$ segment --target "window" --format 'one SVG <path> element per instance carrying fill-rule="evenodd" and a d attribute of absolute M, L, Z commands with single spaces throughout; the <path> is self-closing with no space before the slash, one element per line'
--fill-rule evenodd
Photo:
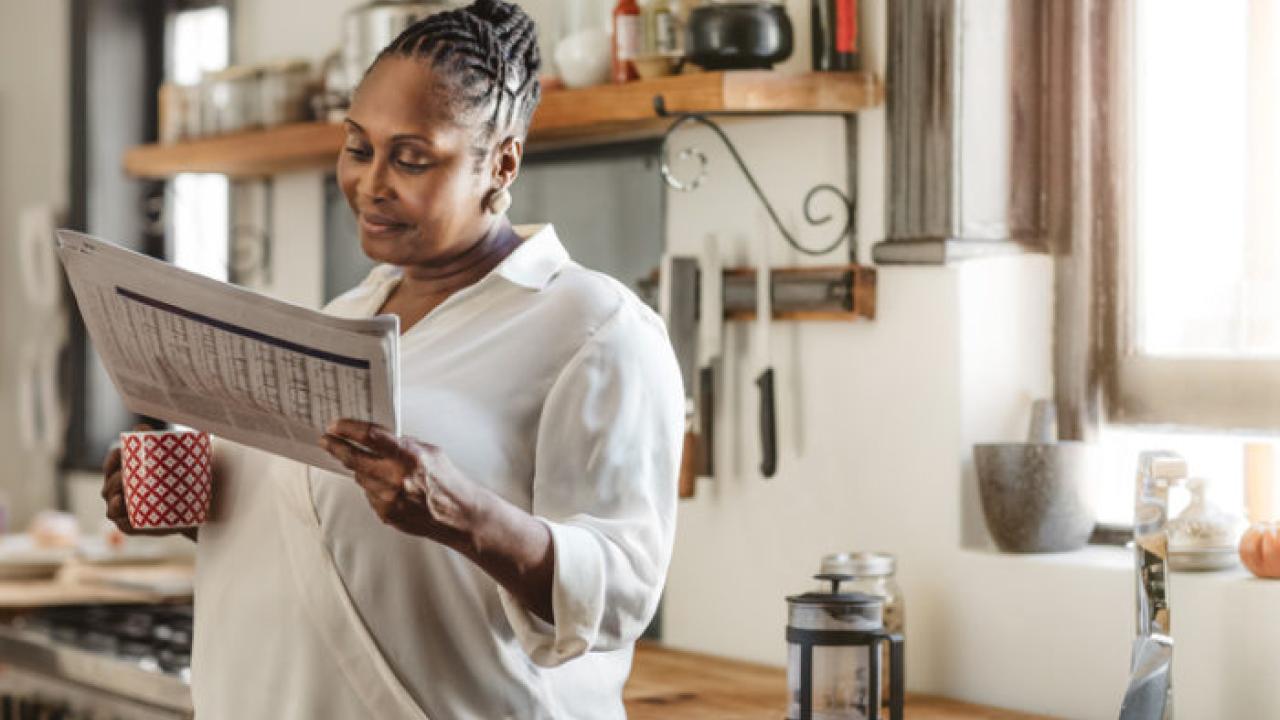
<path fill-rule="evenodd" d="M 1280 0 L 1244 0 L 1207 6 L 1187 0 L 1138 0 L 1111 4 L 1078 27 L 1086 27 L 1082 67 L 1092 79 L 1074 90 L 1083 111 L 1074 117 L 1073 131 L 1089 137 L 1084 147 L 1103 150 L 1077 160 L 1092 204 L 1085 204 L 1086 229 L 1080 231 L 1103 264 L 1092 264 L 1092 322 L 1084 336 L 1101 349 L 1095 358 L 1107 422 L 1099 436 L 1104 459 L 1096 491 L 1102 524 L 1129 524 L 1133 510 L 1133 479 L 1140 450 L 1167 448 L 1186 456 L 1191 475 L 1208 478 L 1210 498 L 1223 508 L 1239 512 L 1245 507 L 1246 445 L 1251 441 L 1274 442 L 1280 430 Z M 1186 494 L 1174 493 L 1174 513 Z"/>
<path fill-rule="evenodd" d="M 1130 225 L 1122 232 L 1115 391 L 1109 414 L 1119 422 L 1280 431 L 1280 0 L 1242 0 L 1208 7 L 1192 0 L 1140 0 L 1133 5 L 1130 150 Z"/>
<path fill-rule="evenodd" d="M 230 231 L 229 184 L 226 176 L 213 174 L 180 174 L 172 180 L 168 195 L 171 238 L 170 258 L 177 266 L 223 281 L 228 280 Z M 186 85 L 197 84 L 203 73 L 223 69 L 228 65 L 229 32 L 227 8 L 218 6 L 176 11 L 170 19 L 166 74 L 169 82 Z"/>

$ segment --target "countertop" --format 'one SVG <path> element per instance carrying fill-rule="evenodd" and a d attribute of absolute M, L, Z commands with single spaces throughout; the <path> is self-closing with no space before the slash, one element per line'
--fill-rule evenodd
<path fill-rule="evenodd" d="M 139 565 L 113 565 L 95 566 L 68 559 L 53 577 L 21 580 L 0 580 L 0 613 L 21 609 L 65 605 L 96 604 L 146 604 L 190 599 L 193 568 L 190 562 L 178 561 Z"/>
<path fill-rule="evenodd" d="M 624 699 L 630 720 L 783 720 L 785 716 L 786 674 L 782 669 L 669 649 L 658 645 L 641 643 L 637 648 L 631 677 L 624 691 Z M 908 694 L 904 715 L 910 720 L 1045 720 L 1046 716 L 1033 715 L 960 702 L 938 697 Z"/>

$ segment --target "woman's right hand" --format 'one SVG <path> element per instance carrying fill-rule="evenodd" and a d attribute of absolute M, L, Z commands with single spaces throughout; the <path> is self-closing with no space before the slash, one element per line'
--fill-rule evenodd
<path fill-rule="evenodd" d="M 110 450 L 105 459 L 103 467 L 103 486 L 101 495 L 106 504 L 106 516 L 123 534 L 141 536 L 164 536 L 181 533 L 195 541 L 195 529 L 137 529 L 132 526 L 128 516 L 123 487 L 122 458 L 121 449 L 117 447 Z M 143 424 L 134 426 L 133 431 L 145 431 L 155 429 Z"/>

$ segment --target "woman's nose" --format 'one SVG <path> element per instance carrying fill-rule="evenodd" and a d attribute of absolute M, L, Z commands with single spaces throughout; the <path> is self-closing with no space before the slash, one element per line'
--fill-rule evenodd
<path fill-rule="evenodd" d="M 357 188 L 361 194 L 375 202 L 391 199 L 394 192 L 388 177 L 388 164 L 376 156 L 366 167 L 366 171 L 362 175 Z"/>

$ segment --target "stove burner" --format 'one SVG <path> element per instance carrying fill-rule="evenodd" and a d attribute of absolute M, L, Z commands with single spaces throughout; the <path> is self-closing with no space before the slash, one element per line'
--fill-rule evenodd
<path fill-rule="evenodd" d="M 70 606 L 42 609 L 20 619 L 22 628 L 44 635 L 55 642 L 133 663 L 143 668 L 189 679 L 192 631 L 192 609 L 190 605 L 95 605 L 91 606 Z"/>

